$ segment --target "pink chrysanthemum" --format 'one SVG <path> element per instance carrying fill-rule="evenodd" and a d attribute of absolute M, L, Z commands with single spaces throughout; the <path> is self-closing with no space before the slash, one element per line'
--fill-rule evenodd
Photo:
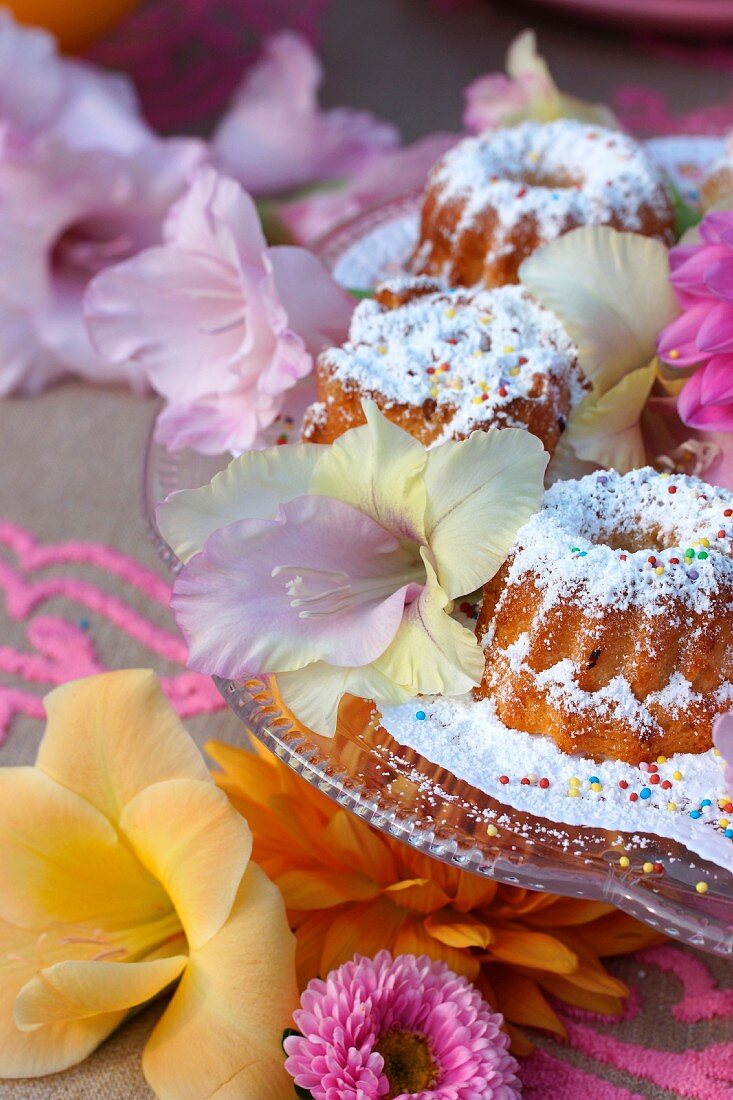
<path fill-rule="evenodd" d="M 699 226 L 699 243 L 678 246 L 670 253 L 671 279 L 682 308 L 682 314 L 665 328 L 659 336 L 657 347 L 660 358 L 669 365 L 681 368 L 699 368 L 686 383 L 679 396 L 678 411 L 684 423 L 695 428 L 729 432 L 733 430 L 733 211 L 710 213 Z"/>
<path fill-rule="evenodd" d="M 358 957 L 329 974 L 326 980 L 311 980 L 293 1017 L 301 1035 L 285 1039 L 286 1067 L 299 1087 L 309 1090 L 315 1100 L 511 1100 L 521 1095 L 514 1058 L 508 1053 L 508 1038 L 500 1029 L 502 1017 L 493 1013 L 476 989 L 441 963 L 424 956 L 402 955 L 394 959 L 388 951 L 382 951 L 373 959 Z"/>

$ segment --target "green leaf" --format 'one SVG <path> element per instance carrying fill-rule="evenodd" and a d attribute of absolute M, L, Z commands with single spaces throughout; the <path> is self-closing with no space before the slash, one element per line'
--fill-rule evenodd
<path fill-rule="evenodd" d="M 702 219 L 702 214 L 687 203 L 674 183 L 670 182 L 669 186 L 672 195 L 675 218 L 674 228 L 676 239 L 679 240 L 684 233 L 689 229 L 697 225 Z"/>
<path fill-rule="evenodd" d="M 284 1044 L 285 1040 L 289 1037 L 294 1036 L 302 1037 L 302 1033 L 295 1029 L 291 1028 L 288 1028 L 283 1031 L 281 1042 L 284 1050 Z"/>
<path fill-rule="evenodd" d="M 374 298 L 374 290 L 362 290 L 354 288 L 346 288 L 348 293 L 359 300 L 369 299 Z"/>

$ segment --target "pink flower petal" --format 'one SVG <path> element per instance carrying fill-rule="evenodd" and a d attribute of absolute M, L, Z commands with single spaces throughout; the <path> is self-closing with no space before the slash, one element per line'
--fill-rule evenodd
<path fill-rule="evenodd" d="M 317 101 L 317 91 L 322 79 L 321 67 L 306 40 L 293 32 L 283 32 L 267 40 L 261 60 L 250 70 L 231 107 L 218 126 L 212 139 L 215 162 L 241 181 L 246 188 L 256 194 L 276 194 L 332 177 L 344 176 L 364 168 L 372 158 L 396 146 L 400 136 L 392 125 L 380 121 L 367 112 L 339 108 L 320 112 Z"/>
<path fill-rule="evenodd" d="M 326 345 L 342 343 L 347 337 L 350 319 L 357 301 L 337 285 L 317 258 L 310 252 L 298 247 L 278 246 L 268 251 L 278 295 L 286 311 L 289 323 L 302 339 L 310 353 L 316 357 Z"/>
<path fill-rule="evenodd" d="M 217 530 L 177 577 L 171 606 L 190 647 L 190 666 L 200 671 L 228 677 L 301 668 L 319 659 L 340 667 L 365 665 L 377 658 L 392 641 L 401 623 L 406 600 L 420 592 L 412 586 L 424 573 L 417 560 L 400 547 L 399 542 L 374 521 L 347 504 L 328 497 L 304 496 L 282 505 L 277 520 L 245 520 Z"/>
<path fill-rule="evenodd" d="M 678 397 L 678 412 L 685 424 L 695 428 L 726 431 L 733 430 L 733 398 L 724 399 L 718 403 L 705 403 L 703 396 L 703 376 L 707 366 L 690 378 Z M 724 357 L 729 362 L 731 357 Z"/>
<path fill-rule="evenodd" d="M 706 405 L 725 404 L 733 401 L 733 355 L 722 355 L 711 358 L 708 362 L 700 371 L 701 387 L 700 393 L 702 402 Z"/>
<path fill-rule="evenodd" d="M 696 245 L 673 248 L 670 254 L 671 281 L 683 305 L 694 305 L 699 298 L 711 299 L 711 288 L 707 285 L 706 277 L 711 267 L 718 261 L 733 257 L 728 249 L 723 246 L 711 246 L 703 249 Z"/>
<path fill-rule="evenodd" d="M 733 785 L 733 713 L 728 712 L 715 718 L 713 726 L 713 742 L 725 761 L 725 780 L 727 785 Z"/>
<path fill-rule="evenodd" d="M 672 366 L 685 367 L 695 365 L 704 358 L 697 344 L 697 335 L 702 325 L 713 307 L 710 303 L 702 303 L 688 309 L 662 330 L 657 341 L 657 352 L 661 359 Z"/>
<path fill-rule="evenodd" d="M 712 306 L 702 320 L 699 327 L 696 342 L 698 348 L 706 357 L 712 354 L 733 351 L 733 305 L 720 303 Z"/>
<path fill-rule="evenodd" d="M 262 446 L 261 433 L 272 424 L 281 411 L 282 396 L 274 397 L 263 393 L 255 387 L 247 390 L 238 389 L 230 393 L 207 395 L 188 403 L 172 402 L 161 412 L 156 424 L 156 439 L 174 453 L 190 447 L 204 454 L 217 455 L 227 451 L 236 454 L 257 446 Z"/>
<path fill-rule="evenodd" d="M 712 292 L 719 298 L 726 302 L 733 302 L 733 252 L 727 249 L 716 249 L 710 248 L 708 256 L 708 265 L 704 277 L 704 282 L 707 289 Z"/>
<path fill-rule="evenodd" d="M 458 139 L 454 134 L 437 133 L 429 135 L 402 149 L 388 151 L 373 159 L 368 166 L 356 173 L 339 188 L 317 191 L 301 199 L 280 204 L 277 209 L 278 216 L 294 238 L 304 244 L 310 244 L 339 224 L 369 209 L 422 187 L 430 169 L 439 158 Z"/>
<path fill-rule="evenodd" d="M 733 212 L 727 211 L 709 213 L 701 222 L 699 230 L 701 240 L 706 244 L 713 245 L 723 245 L 728 248 L 733 248 Z"/>

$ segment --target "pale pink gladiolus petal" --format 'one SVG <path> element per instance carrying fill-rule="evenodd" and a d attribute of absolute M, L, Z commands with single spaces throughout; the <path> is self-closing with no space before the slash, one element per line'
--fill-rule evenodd
<path fill-rule="evenodd" d="M 463 124 L 469 132 L 477 134 L 486 129 L 501 126 L 507 118 L 521 111 L 528 106 L 532 96 L 534 82 L 531 77 L 523 76 L 516 79 L 511 79 L 501 73 L 489 73 L 478 78 L 464 89 L 465 106 L 463 116 Z"/>
<path fill-rule="evenodd" d="M 174 453 L 189 447 L 201 453 L 214 455 L 226 452 L 238 454 L 251 447 L 262 431 L 272 423 L 281 411 L 282 396 L 269 396 L 254 386 L 247 389 L 241 388 L 229 393 L 206 395 L 190 402 L 174 402 L 166 406 L 156 421 L 155 439 Z"/>
<path fill-rule="evenodd" d="M 396 146 L 399 140 L 398 131 L 390 124 L 381 122 L 368 112 L 339 108 L 321 112 L 318 106 L 317 91 L 322 79 L 320 64 L 305 39 L 287 30 L 267 40 L 261 59 L 248 73 L 232 105 L 215 131 L 212 146 L 215 162 L 255 194 L 277 194 L 322 180 L 343 176 L 362 169 L 371 159 Z"/>
<path fill-rule="evenodd" d="M 697 338 L 700 327 L 707 317 L 711 308 L 710 303 L 702 303 L 690 308 L 664 328 L 657 341 L 657 352 L 661 359 L 672 366 L 683 367 L 695 365 L 704 357 L 697 344 Z"/>
<path fill-rule="evenodd" d="M 190 664 L 198 670 L 231 678 L 245 673 L 299 668 L 320 659 L 340 667 L 366 665 L 383 653 L 398 631 L 406 602 L 420 593 L 420 579 L 425 579 L 419 558 L 401 548 L 398 540 L 372 519 L 343 502 L 328 497 L 304 496 L 282 505 L 277 520 L 246 520 L 219 529 L 208 539 L 201 553 L 193 557 L 178 576 L 171 605 L 190 647 Z M 293 647 L 299 652 L 293 664 Z"/>
<path fill-rule="evenodd" d="M 185 196 L 174 205 L 165 223 L 165 243 L 101 273 L 91 284 L 86 295 L 86 320 L 94 344 L 106 360 L 133 375 L 140 373 L 173 405 L 159 425 L 158 438 L 175 450 L 191 445 L 209 454 L 259 445 L 258 434 L 274 420 L 282 407 L 282 394 L 311 372 L 314 356 L 325 346 L 344 339 L 354 303 L 334 282 L 317 259 L 300 248 L 267 248 L 254 204 L 239 184 L 207 167 L 198 169 Z"/>
<path fill-rule="evenodd" d="M 725 303 L 711 305 L 701 323 L 698 330 L 696 342 L 702 358 L 713 354 L 733 351 L 733 306 Z"/>
<path fill-rule="evenodd" d="M 310 244 L 332 230 L 335 226 L 368 210 L 423 187 L 430 168 L 457 140 L 456 135 L 438 132 L 427 136 L 404 148 L 385 153 L 338 188 L 330 188 L 278 206 L 277 214 L 289 233 L 300 243 Z"/>
<path fill-rule="evenodd" d="M 290 326 L 300 335 L 311 354 L 316 355 L 327 345 L 339 342 L 347 330 L 357 300 L 337 285 L 317 258 L 303 248 L 288 246 L 275 246 L 268 251 L 278 296 L 286 312 Z"/>
<path fill-rule="evenodd" d="M 725 780 L 728 785 L 733 785 L 733 713 L 728 712 L 715 718 L 713 726 L 713 741 L 725 762 Z"/>

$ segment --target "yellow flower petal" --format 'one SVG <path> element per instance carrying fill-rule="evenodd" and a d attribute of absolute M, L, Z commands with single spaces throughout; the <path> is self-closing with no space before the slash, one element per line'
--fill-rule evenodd
<path fill-rule="evenodd" d="M 17 928 L 0 920 L 0 1078 L 27 1078 L 58 1072 L 78 1063 L 90 1054 L 124 1019 L 124 1012 L 103 1015 L 87 1020 L 49 1025 L 33 1032 L 20 1032 L 13 1018 L 14 1004 L 17 994 L 40 968 L 37 954 L 38 934 Z"/>
<path fill-rule="evenodd" d="M 59 783 L 79 794 L 113 821 L 117 821 L 123 808 L 131 798 L 148 785 L 172 778 L 186 778 L 209 781 L 210 777 L 200 753 L 163 693 L 157 676 L 149 670 L 123 670 L 71 682 L 55 689 L 44 700 L 48 718 L 45 734 L 38 753 L 37 766 Z"/>
<path fill-rule="evenodd" d="M 164 539 L 184 563 L 201 550 L 208 537 L 219 528 L 246 518 L 270 519 L 275 517 L 280 504 L 305 493 L 314 467 L 320 455 L 329 448 L 314 444 L 295 444 L 261 450 L 248 451 L 232 461 L 226 469 L 215 475 L 210 484 L 197 489 L 174 493 L 158 507 L 157 516 L 158 527 Z"/>
<path fill-rule="evenodd" d="M 571 416 L 566 433 L 566 441 L 581 460 L 594 462 L 601 466 L 614 468 L 624 473 L 645 464 L 645 452 L 639 420 L 654 382 L 656 365 L 654 360 L 646 366 L 627 375 L 603 395 L 589 394 Z"/>
<path fill-rule="evenodd" d="M 190 961 L 169 1006 L 150 1037 L 143 1056 L 143 1072 L 156 1094 L 170 1100 L 202 1100 L 216 1096 L 218 1100 L 282 1100 L 292 1092 L 292 1084 L 285 1070 L 281 1042 L 282 1031 L 289 1026 L 297 1000 L 294 965 L 295 941 L 289 929 L 280 893 L 258 867 L 249 865 L 229 917 L 221 931 L 198 950 L 192 951 Z"/>
<path fill-rule="evenodd" d="M 85 1019 L 103 1014 L 120 1012 L 142 1004 L 153 998 L 179 977 L 187 963 L 187 956 L 177 956 L 134 963 L 75 960 L 64 961 L 45 968 L 27 982 L 20 991 L 14 1005 L 14 1017 L 17 1027 L 23 1031 L 32 1031 L 45 1025 Z"/>
<path fill-rule="evenodd" d="M 414 693 L 411 689 L 394 682 L 373 665 L 356 668 L 339 668 L 319 661 L 295 671 L 280 673 L 272 681 L 284 707 L 295 717 L 298 723 L 319 734 L 330 737 L 335 733 L 340 700 L 346 692 L 368 699 L 373 698 L 384 704 L 397 704 L 409 700 Z"/>
<path fill-rule="evenodd" d="M 244 820 L 231 806 L 223 793 L 212 784 L 186 779 L 177 779 L 153 785 L 140 792 L 126 807 L 121 818 L 121 828 L 141 862 L 162 885 L 174 906 L 192 949 L 202 945 L 220 930 L 228 916 L 250 857 L 252 842 L 249 828 Z"/>
<path fill-rule="evenodd" d="M 669 280 L 668 250 L 658 241 L 632 233 L 623 233 L 606 226 L 584 226 L 563 235 L 530 256 L 520 267 L 520 280 L 541 302 L 561 319 L 578 348 L 580 366 L 596 392 L 604 394 L 629 373 L 647 365 L 654 355 L 656 335 L 679 313 L 679 306 Z"/>
<path fill-rule="evenodd" d="M 451 599 L 474 591 L 491 578 L 507 556 L 517 531 L 539 508 L 544 490 L 543 477 L 549 457 L 536 437 L 523 430 L 510 429 L 475 432 L 465 441 L 447 443 L 429 452 L 425 476 L 427 491 L 426 531 L 428 543 L 434 556 L 439 582 Z"/>
<path fill-rule="evenodd" d="M 534 927 L 547 927 L 576 926 L 596 921 L 610 913 L 614 912 L 613 907 L 604 902 L 584 899 L 572 898 L 559 899 L 543 894 L 551 903 L 534 911 L 525 918 Z"/>
<path fill-rule="evenodd" d="M 36 768 L 0 768 L 0 915 L 12 923 L 41 930 L 54 921 L 65 923 L 95 922 L 108 930 L 144 924 L 168 912 L 172 907 L 161 887 L 148 876 L 106 818 L 90 804 Z"/>
<path fill-rule="evenodd" d="M 495 939 L 490 948 L 491 956 L 499 961 L 526 968 L 538 969 L 559 974 L 574 974 L 578 967 L 578 957 L 559 940 L 552 936 L 541 933 L 516 929 L 497 929 L 495 931 Z"/>
<path fill-rule="evenodd" d="M 417 600 L 408 607 L 395 637 L 383 654 L 373 663 L 372 668 L 385 676 L 389 682 L 406 686 L 409 695 L 432 694 L 460 695 L 467 692 L 482 679 L 484 665 L 483 653 L 473 632 L 462 626 L 446 612 L 451 609 L 451 602 L 438 584 L 435 572 L 427 557 L 423 555 L 427 578 L 427 585 Z"/>
<path fill-rule="evenodd" d="M 411 436 L 385 418 L 372 401 L 364 401 L 363 405 L 368 424 L 347 431 L 318 459 L 309 486 L 308 492 L 332 497 L 346 502 L 371 517 L 398 538 L 422 540 L 424 536 L 426 492 L 423 474 L 427 460 L 425 448 Z"/>
<path fill-rule="evenodd" d="M 604 1015 L 617 1015 L 621 1012 L 623 1005 L 622 998 L 587 989 L 574 983 L 573 976 L 565 977 L 543 974 L 538 976 L 537 980 L 543 989 L 553 997 L 567 1004 Z"/>
<path fill-rule="evenodd" d="M 451 909 L 444 909 L 427 917 L 424 924 L 425 930 L 434 938 L 444 944 L 461 949 L 475 947 L 485 949 L 493 942 L 494 937 L 491 929 L 477 918 L 467 913 L 460 916 Z"/>

